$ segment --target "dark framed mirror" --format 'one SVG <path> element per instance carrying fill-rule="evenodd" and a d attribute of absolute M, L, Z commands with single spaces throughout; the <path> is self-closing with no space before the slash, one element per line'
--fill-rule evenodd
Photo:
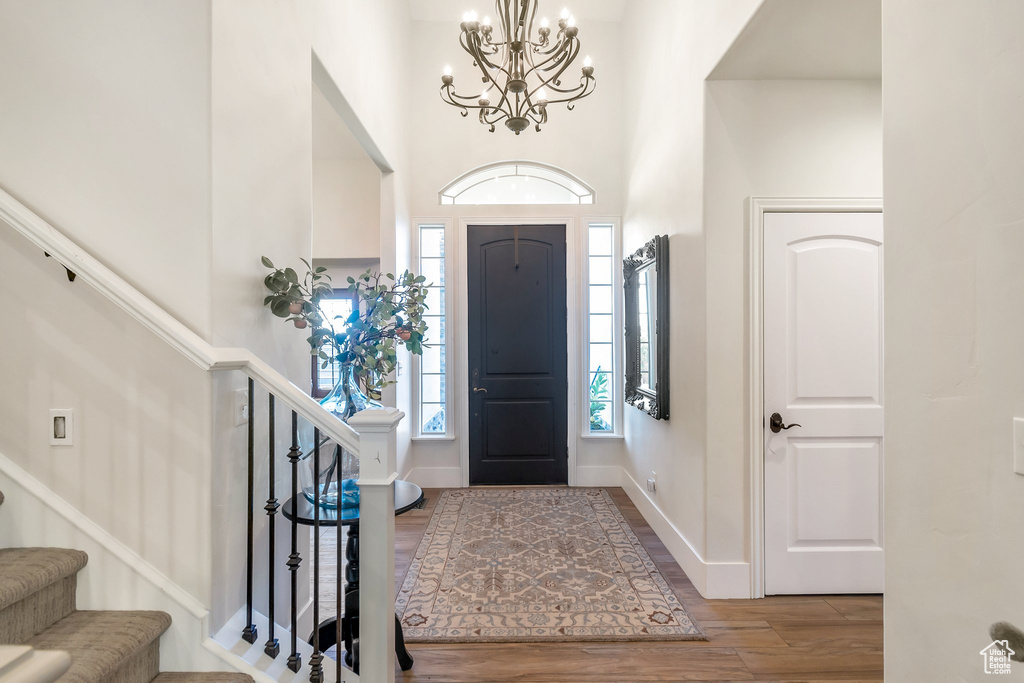
<path fill-rule="evenodd" d="M 623 261 L 626 369 L 625 382 L 625 401 L 657 419 L 669 419 L 669 269 L 668 236 L 655 236 L 652 240 Z"/>

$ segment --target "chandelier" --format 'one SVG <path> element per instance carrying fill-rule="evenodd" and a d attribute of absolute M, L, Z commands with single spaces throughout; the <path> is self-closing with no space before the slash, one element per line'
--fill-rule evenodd
<path fill-rule="evenodd" d="M 443 101 L 460 109 L 465 118 L 471 110 L 479 110 L 479 121 L 493 132 L 500 121 L 517 135 L 534 123 L 537 132 L 548 121 L 548 105 L 566 103 L 571 112 L 575 102 L 591 94 L 597 86 L 590 56 L 585 57 L 578 86 L 563 87 L 562 79 L 579 54 L 581 49 L 575 18 L 564 8 L 557 23 L 557 32 L 554 37 L 547 17 L 541 18 L 536 29 L 538 0 L 494 0 L 499 26 L 492 28 L 490 16 L 478 21 L 476 12 L 466 12 L 461 23 L 460 45 L 473 59 L 473 66 L 480 68 L 484 90 L 477 96 L 463 96 L 456 93 L 451 67 L 445 67 L 440 94 Z"/>

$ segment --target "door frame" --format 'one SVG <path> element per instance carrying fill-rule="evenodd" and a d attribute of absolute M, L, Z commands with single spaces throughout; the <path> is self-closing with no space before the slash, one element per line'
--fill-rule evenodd
<path fill-rule="evenodd" d="M 749 197 L 747 201 L 748 289 L 748 371 L 749 401 L 748 405 L 750 525 L 750 570 L 752 598 L 765 598 L 764 569 L 764 454 L 765 448 L 764 427 L 765 423 L 763 357 L 764 325 L 763 277 L 764 267 L 764 214 L 769 213 L 882 213 L 883 203 L 881 198 L 807 198 Z"/>
<path fill-rule="evenodd" d="M 520 218 L 478 218 L 462 217 L 459 221 L 455 244 L 455 268 L 458 278 L 455 288 L 456 294 L 454 338 L 462 338 L 455 346 L 457 361 L 454 376 L 456 387 L 454 394 L 458 408 L 458 426 L 461 478 L 461 487 L 469 487 L 469 420 L 470 400 L 469 391 L 468 288 L 468 226 L 549 225 L 564 225 L 566 244 L 566 299 L 567 353 L 567 412 L 568 486 L 576 486 L 576 436 L 580 427 L 578 420 L 580 381 L 578 362 L 573 362 L 573 352 L 577 347 L 578 325 L 574 324 L 577 313 L 575 293 L 578 279 L 577 246 L 578 238 L 577 221 L 574 217 Z"/>

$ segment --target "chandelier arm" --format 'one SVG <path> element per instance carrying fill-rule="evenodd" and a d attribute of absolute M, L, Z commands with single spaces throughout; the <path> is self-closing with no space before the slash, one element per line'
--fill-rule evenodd
<path fill-rule="evenodd" d="M 474 51 L 472 43 L 468 45 L 460 39 L 460 43 L 465 51 L 471 56 L 485 78 L 485 80 L 490 80 L 492 84 L 496 84 L 487 69 L 491 69 L 501 71 L 507 78 L 511 77 L 504 64 L 500 65 L 495 64 L 488 59 L 486 55 L 478 51 Z M 469 32 L 463 32 L 463 36 L 469 37 Z"/>
<path fill-rule="evenodd" d="M 533 71 L 550 72 L 563 65 L 561 61 L 566 60 L 566 65 L 572 62 L 579 51 L 579 40 L 574 38 L 560 42 L 556 47 L 559 49 L 551 53 L 534 68 Z M 577 47 L 576 54 L 571 56 L 573 46 Z"/>
<path fill-rule="evenodd" d="M 557 84 L 564 73 L 575 60 L 579 53 L 580 49 L 579 41 L 575 41 L 568 44 L 564 58 L 556 60 L 556 64 L 543 70 L 549 73 L 557 68 L 557 72 L 546 78 L 552 89 L 561 92 L 568 92 L 565 90 L 560 90 Z M 540 78 L 545 81 L 545 76 Z M 575 51 L 572 50 L 575 46 Z"/>
<path fill-rule="evenodd" d="M 596 79 L 592 77 L 586 78 L 584 82 L 576 88 L 571 90 L 565 90 L 557 89 L 558 92 L 562 92 L 571 95 L 565 98 L 553 99 L 548 100 L 548 105 L 562 103 L 572 103 L 588 96 L 593 93 L 596 88 Z"/>
<path fill-rule="evenodd" d="M 550 42 L 551 46 L 550 50 L 543 50 L 544 45 L 530 43 L 534 46 L 534 51 L 536 54 L 547 55 L 552 55 L 563 49 L 564 45 L 569 39 L 565 38 L 564 32 L 560 31 L 556 37 L 555 42 Z"/>
<path fill-rule="evenodd" d="M 459 107 L 470 107 L 474 108 L 478 105 L 472 104 L 479 101 L 479 96 L 470 96 L 470 97 L 458 95 L 457 93 L 452 92 L 447 94 L 449 95 L 451 101 L 449 103 Z M 462 102 L 456 101 L 461 100 L 465 102 L 465 104 Z"/>

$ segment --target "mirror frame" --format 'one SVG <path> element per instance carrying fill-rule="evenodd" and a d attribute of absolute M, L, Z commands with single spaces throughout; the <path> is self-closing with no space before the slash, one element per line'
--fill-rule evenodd
<path fill-rule="evenodd" d="M 645 412 L 655 419 L 668 420 L 669 416 L 669 268 L 668 235 L 655 237 L 623 261 L 626 369 L 625 378 L 625 402 Z M 655 374 L 653 391 L 640 385 L 640 344 L 638 302 L 638 271 L 654 263 L 656 271 L 656 338 L 653 348 L 655 355 Z"/>

